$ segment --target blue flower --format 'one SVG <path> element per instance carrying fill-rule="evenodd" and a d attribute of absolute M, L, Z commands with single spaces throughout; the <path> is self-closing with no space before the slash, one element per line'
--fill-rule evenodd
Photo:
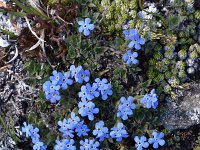
<path fill-rule="evenodd" d="M 89 102 L 85 100 L 84 100 L 80 102 L 79 101 L 78 108 L 79 106 L 79 111 L 78 112 L 82 117 L 87 116 L 88 116 L 89 121 L 90 120 L 94 120 L 94 114 L 96 114 L 100 111 L 99 110 L 98 108 L 95 108 L 95 104 L 91 102 Z"/>
<path fill-rule="evenodd" d="M 73 132 L 74 131 L 70 128 L 70 124 L 67 122 L 69 121 L 64 118 L 63 121 L 58 121 L 58 125 L 60 126 L 59 131 L 63 133 L 63 137 L 68 137 L 68 136 L 72 138 L 74 137 Z"/>
<path fill-rule="evenodd" d="M 128 133 L 127 132 L 124 128 L 124 127 L 123 123 L 118 123 L 116 128 L 116 126 L 110 129 L 113 131 L 110 132 L 110 136 L 113 138 L 116 138 L 116 141 L 119 141 L 117 142 L 122 141 L 122 138 L 127 138 L 128 137 Z"/>
<path fill-rule="evenodd" d="M 130 65 L 133 64 L 137 64 L 138 62 L 139 61 L 135 58 L 138 57 L 138 53 L 137 52 L 133 52 L 133 54 L 131 50 L 128 50 L 127 53 L 124 54 L 123 59 L 126 63 L 126 64 Z"/>
<path fill-rule="evenodd" d="M 60 86 L 52 83 L 53 82 L 47 81 L 43 84 L 43 91 L 45 91 L 45 93 L 50 93 L 56 91 L 58 91 L 60 88 Z"/>
<path fill-rule="evenodd" d="M 128 32 L 128 30 L 124 30 L 123 32 L 125 35 L 125 39 L 131 40 L 131 41 L 128 45 L 129 49 L 130 48 L 136 47 L 134 48 L 138 50 L 141 49 L 141 46 L 139 46 L 145 44 L 145 42 L 144 38 L 140 38 L 140 36 L 138 32 L 134 29 L 130 29 Z"/>
<path fill-rule="evenodd" d="M 92 100 L 90 97 L 90 95 L 85 85 L 84 85 L 82 86 L 81 87 L 81 92 L 78 93 L 78 94 L 82 101 L 83 100 Z"/>
<path fill-rule="evenodd" d="M 60 93 L 57 91 L 53 91 L 55 92 L 47 93 L 46 94 L 46 98 L 48 101 L 49 99 L 51 103 L 55 103 L 61 99 Z"/>
<path fill-rule="evenodd" d="M 79 21 L 78 24 L 80 25 L 79 30 L 79 32 L 83 32 L 84 35 L 87 36 L 90 34 L 90 29 L 92 31 L 94 28 L 94 24 L 90 24 L 91 20 L 90 18 L 86 18 L 85 21 Z"/>
<path fill-rule="evenodd" d="M 89 80 L 90 73 L 89 70 L 85 70 L 81 69 L 76 75 L 75 78 L 76 82 L 80 83 L 81 84 L 84 82 L 82 81 L 88 82 Z"/>
<path fill-rule="evenodd" d="M 91 130 L 89 129 L 88 129 L 87 125 L 84 124 L 84 121 L 80 122 L 79 122 L 78 126 L 76 126 L 75 132 L 78 134 L 76 135 L 80 137 L 83 136 L 87 136 L 88 135 L 87 131 L 88 132 Z"/>
<path fill-rule="evenodd" d="M 97 87 L 98 86 L 94 85 L 91 87 L 92 86 L 88 83 L 87 82 L 86 86 L 82 86 L 81 88 L 81 92 L 79 92 L 79 97 L 81 97 L 81 100 L 91 100 L 95 98 L 93 97 L 98 97 L 99 96 L 99 92 L 97 90 L 96 92 Z"/>
<path fill-rule="evenodd" d="M 62 78 L 63 76 L 61 72 L 57 72 L 55 69 L 53 72 L 53 76 L 50 76 L 50 80 L 52 81 L 52 84 L 56 85 L 56 84 L 60 85 L 62 82 Z"/>
<path fill-rule="evenodd" d="M 77 73 L 81 70 L 82 70 L 82 66 L 74 67 L 76 66 L 72 65 L 70 67 L 71 76 L 72 78 L 76 76 Z"/>
<path fill-rule="evenodd" d="M 123 120 L 127 120 L 128 119 L 128 115 L 132 115 L 133 113 L 133 111 L 131 109 L 124 106 L 122 107 L 118 107 L 118 110 L 117 117 L 122 117 Z"/>
<path fill-rule="evenodd" d="M 56 140 L 56 145 L 54 146 L 54 150 L 65 150 L 66 148 L 66 139 L 62 140 L 63 141 Z"/>
<path fill-rule="evenodd" d="M 96 91 L 98 87 L 96 87 L 98 86 L 94 84 L 91 86 L 88 82 L 86 85 L 87 91 L 89 95 L 88 101 L 89 100 L 91 100 L 95 98 L 93 97 L 98 97 L 99 96 L 99 92 L 97 91 Z"/>
<path fill-rule="evenodd" d="M 37 128 L 31 128 L 30 130 L 32 141 L 38 141 L 40 137 L 39 133 L 38 135 L 39 129 Z"/>
<path fill-rule="evenodd" d="M 93 135 L 97 136 L 95 137 L 100 139 L 99 140 L 99 141 L 103 141 L 105 137 L 106 138 L 109 138 L 108 128 L 106 127 L 104 127 L 104 122 L 102 121 L 100 121 L 95 124 L 95 129 L 93 131 Z"/>
<path fill-rule="evenodd" d="M 133 103 L 134 99 L 132 96 L 130 96 L 126 99 L 125 97 L 121 97 L 120 99 L 121 105 L 120 103 L 119 107 L 123 107 L 123 106 L 131 109 L 135 109 L 136 107 L 137 106 Z"/>
<path fill-rule="evenodd" d="M 76 150 L 76 147 L 74 145 L 74 140 L 73 139 L 67 140 L 69 139 L 63 139 L 62 141 L 56 140 L 56 145 L 54 146 L 54 150 Z"/>
<path fill-rule="evenodd" d="M 75 143 L 73 139 L 68 140 L 67 138 L 66 149 L 67 150 L 76 150 L 76 146 L 74 146 L 74 142 Z"/>
<path fill-rule="evenodd" d="M 148 142 L 151 144 L 153 144 L 153 147 L 156 149 L 160 146 L 158 145 L 162 146 L 166 143 L 165 142 L 162 138 L 164 137 L 164 133 L 162 132 L 159 133 L 155 131 L 151 134 L 155 137 L 151 138 L 149 138 Z"/>
<path fill-rule="evenodd" d="M 73 130 L 80 121 L 80 118 L 77 116 L 76 116 L 74 112 L 71 112 L 71 118 L 68 119 L 69 128 Z"/>
<path fill-rule="evenodd" d="M 32 128 L 34 127 L 30 124 L 28 124 L 25 122 L 23 123 L 24 127 L 22 127 L 22 132 L 25 133 L 27 138 L 31 136 L 31 134 L 30 130 L 34 129 Z"/>
<path fill-rule="evenodd" d="M 98 90 L 100 91 L 108 88 L 108 83 L 107 85 L 108 80 L 104 78 L 102 80 L 98 78 L 96 78 L 95 81 L 97 83 L 94 83 L 94 86 L 97 86 Z"/>
<path fill-rule="evenodd" d="M 99 150 L 99 148 L 98 148 L 100 144 L 98 144 L 100 143 L 96 141 L 96 143 L 94 139 L 91 140 L 85 139 L 85 141 L 81 140 L 80 143 L 81 147 L 80 145 L 80 150 Z"/>
<path fill-rule="evenodd" d="M 101 89 L 102 100 L 107 100 L 109 94 L 110 97 L 113 93 L 111 89 L 111 84 L 107 84 L 107 85 L 103 87 L 105 87 L 102 91 Z"/>
<path fill-rule="evenodd" d="M 39 141 L 34 141 L 36 142 L 32 142 L 34 143 L 33 148 L 33 150 L 46 150 L 47 146 L 45 146 L 43 142 Z"/>
<path fill-rule="evenodd" d="M 125 39 L 129 40 L 133 40 L 134 39 L 134 35 L 138 34 L 137 30 L 133 29 L 129 29 L 131 30 L 124 30 L 123 32 L 125 36 Z"/>
<path fill-rule="evenodd" d="M 158 105 L 158 100 L 157 96 L 155 92 L 155 89 L 153 89 L 150 94 L 145 94 L 144 96 L 140 101 L 140 103 L 145 105 L 147 109 L 148 108 L 154 108 L 155 109 Z"/>
<path fill-rule="evenodd" d="M 66 90 L 68 87 L 68 85 L 72 85 L 73 81 L 73 80 L 68 78 L 71 76 L 70 72 L 65 72 L 62 78 L 62 80 L 61 85 L 62 89 Z"/>
<path fill-rule="evenodd" d="M 149 145 L 149 143 L 145 141 L 147 140 L 145 136 L 140 136 L 142 137 L 135 136 L 134 139 L 136 143 L 135 146 L 137 149 L 138 150 L 143 150 L 143 148 L 147 148 Z"/>

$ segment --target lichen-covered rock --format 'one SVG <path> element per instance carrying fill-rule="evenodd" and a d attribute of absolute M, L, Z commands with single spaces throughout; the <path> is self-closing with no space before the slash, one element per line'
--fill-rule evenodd
<path fill-rule="evenodd" d="M 172 98 L 167 97 L 166 100 L 167 101 L 166 106 L 166 112 L 161 118 L 162 122 L 165 127 L 166 128 L 170 130 L 182 129 L 186 129 L 191 126 L 195 125 L 200 124 L 200 83 L 190 83 L 190 87 L 189 90 L 183 92 L 181 97 L 180 97 L 175 100 L 170 99 Z"/>

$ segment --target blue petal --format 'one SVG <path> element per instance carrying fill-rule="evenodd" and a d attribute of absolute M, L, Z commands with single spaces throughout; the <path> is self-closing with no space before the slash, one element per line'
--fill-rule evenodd
<path fill-rule="evenodd" d="M 84 25 L 86 23 L 83 21 L 78 21 L 79 26 L 80 25 Z"/>
<path fill-rule="evenodd" d="M 86 24 L 88 24 L 92 21 L 91 20 L 90 18 L 86 18 L 85 21 Z"/>
<path fill-rule="evenodd" d="M 89 30 L 93 30 L 94 28 L 94 24 L 89 24 L 88 27 Z"/>
<path fill-rule="evenodd" d="M 78 31 L 81 32 L 83 32 L 84 29 L 83 26 L 80 26 Z"/>
<path fill-rule="evenodd" d="M 135 45 L 135 41 L 131 41 L 128 45 L 129 48 L 131 48 Z"/>
<path fill-rule="evenodd" d="M 163 140 L 158 140 L 158 142 L 162 147 L 165 143 L 165 141 Z"/>
<path fill-rule="evenodd" d="M 135 42 L 135 49 L 139 50 L 140 48 L 141 50 L 141 47 L 139 43 L 137 42 Z"/>
<path fill-rule="evenodd" d="M 84 30 L 84 33 L 82 33 L 86 36 L 87 36 L 91 33 L 90 32 L 86 27 Z"/>
<path fill-rule="evenodd" d="M 158 142 L 155 142 L 153 145 L 153 146 L 156 150 L 158 147 Z"/>

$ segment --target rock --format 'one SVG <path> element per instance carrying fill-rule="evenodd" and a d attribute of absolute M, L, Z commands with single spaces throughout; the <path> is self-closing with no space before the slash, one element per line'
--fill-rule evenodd
<path fill-rule="evenodd" d="M 167 103 L 166 104 L 167 111 L 166 112 L 161 118 L 161 120 L 163 124 L 165 127 L 166 128 L 170 130 L 182 129 L 186 129 L 194 125 L 200 124 L 200 83 L 190 83 L 190 89 L 186 91 L 184 91 L 182 96 L 174 100 L 171 99 L 173 98 L 167 97 L 166 99 Z"/>

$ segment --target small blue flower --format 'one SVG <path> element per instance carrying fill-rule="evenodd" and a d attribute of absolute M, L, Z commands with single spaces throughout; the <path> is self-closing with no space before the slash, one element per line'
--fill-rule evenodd
<path fill-rule="evenodd" d="M 125 97 L 121 97 L 120 99 L 121 105 L 120 103 L 119 107 L 123 107 L 123 106 L 131 109 L 135 109 L 136 107 L 137 106 L 133 103 L 134 99 L 132 96 L 130 96 L 126 99 Z"/>
<path fill-rule="evenodd" d="M 81 99 L 82 100 L 91 100 L 95 98 L 93 97 L 98 97 L 99 96 L 99 92 L 97 91 L 95 90 L 97 90 L 97 86 L 93 84 L 92 88 L 91 86 L 88 82 L 86 85 L 87 86 L 82 86 L 81 88 L 81 92 L 79 92 L 79 96 Z"/>
<path fill-rule="evenodd" d="M 37 142 L 32 142 L 34 143 L 33 148 L 33 150 L 46 150 L 47 146 L 45 146 L 43 142 L 39 141 L 35 141 Z"/>
<path fill-rule="evenodd" d="M 116 138 L 116 141 L 119 141 L 117 142 L 122 141 L 122 138 L 127 138 L 128 137 L 128 133 L 127 132 L 124 128 L 124 127 L 123 123 L 118 123 L 116 128 L 116 126 L 110 129 L 113 131 L 110 132 L 110 136 L 113 138 Z"/>
<path fill-rule="evenodd" d="M 85 100 L 81 100 L 83 101 L 79 102 L 78 106 L 79 108 L 78 113 L 83 117 L 88 116 L 89 121 L 90 120 L 94 120 L 94 114 L 96 114 L 100 111 L 99 110 L 98 108 L 95 108 L 95 104 L 93 102 L 89 102 Z"/>
<path fill-rule="evenodd" d="M 133 29 L 129 29 L 131 30 L 124 30 L 123 32 L 125 36 L 125 39 L 129 40 L 133 40 L 134 39 L 134 35 L 138 34 L 137 30 Z"/>
<path fill-rule="evenodd" d="M 99 141 L 103 141 L 105 137 L 106 138 L 109 138 L 108 128 L 106 127 L 104 127 L 104 122 L 102 121 L 100 121 L 95 124 L 95 129 L 93 131 L 93 135 L 97 136 L 95 137 L 100 139 L 99 140 Z"/>
<path fill-rule="evenodd" d="M 95 108 L 95 105 L 91 107 L 88 107 L 88 114 L 87 115 L 89 120 L 92 120 L 90 121 L 94 120 L 94 114 L 97 114 L 99 112 L 99 108 Z"/>
<path fill-rule="evenodd" d="M 99 150 L 98 146 L 99 147 L 100 146 L 99 142 L 96 141 L 96 143 L 94 139 L 91 140 L 85 139 L 85 141 L 81 140 L 80 143 L 81 147 L 80 145 L 80 150 Z"/>
<path fill-rule="evenodd" d="M 122 107 L 118 107 L 118 110 L 117 117 L 122 117 L 123 120 L 127 120 L 129 118 L 127 117 L 133 114 L 133 111 L 131 109 L 124 106 Z"/>
<path fill-rule="evenodd" d="M 60 86 L 52 83 L 53 82 L 47 81 L 43 84 L 43 91 L 45 91 L 47 93 L 52 93 L 50 92 L 58 91 L 60 88 Z"/>
<path fill-rule="evenodd" d="M 67 137 L 70 136 L 68 137 L 73 138 L 74 137 L 73 132 L 74 131 L 70 128 L 70 124 L 67 122 L 69 121 L 64 118 L 63 121 L 58 121 L 58 125 L 60 126 L 59 131 L 63 133 L 63 137 Z"/>
<path fill-rule="evenodd" d="M 74 67 L 76 66 L 72 65 L 70 67 L 71 76 L 72 78 L 76 76 L 77 73 L 81 70 L 82 70 L 82 66 Z"/>
<path fill-rule="evenodd" d="M 102 100 L 107 100 L 109 94 L 110 97 L 113 93 L 111 89 L 111 84 L 107 84 L 107 85 L 103 87 L 108 87 L 106 88 L 102 90 L 101 89 Z"/>
<path fill-rule="evenodd" d="M 125 39 L 131 40 L 131 41 L 128 45 L 129 49 L 130 48 L 136 47 L 134 48 L 138 50 L 142 48 L 141 47 L 140 45 L 144 45 L 145 43 L 145 42 L 144 38 L 140 38 L 140 36 L 138 32 L 136 32 L 138 31 L 134 29 L 130 29 L 128 32 L 128 30 L 124 30 L 123 32 L 125 35 Z"/>
<path fill-rule="evenodd" d="M 72 79 L 69 79 L 71 75 L 70 72 L 65 72 L 62 78 L 61 86 L 63 90 L 66 90 L 68 87 L 68 85 L 72 85 L 73 81 Z"/>
<path fill-rule="evenodd" d="M 89 95 L 88 101 L 89 100 L 95 99 L 94 98 L 99 96 L 99 92 L 97 91 L 96 91 L 98 87 L 94 84 L 91 86 L 88 82 L 86 85 L 87 91 Z"/>
<path fill-rule="evenodd" d="M 145 136 L 140 136 L 142 137 L 135 136 L 134 139 L 136 143 L 135 146 L 137 149 L 138 150 L 143 150 L 143 148 L 147 148 L 149 145 L 149 143 L 145 141 L 147 140 Z"/>
<path fill-rule="evenodd" d="M 79 126 L 76 126 L 75 132 L 78 134 L 76 135 L 80 137 L 83 136 L 87 136 L 88 135 L 87 131 L 88 132 L 91 130 L 89 129 L 88 129 L 87 125 L 84 124 L 84 121 L 81 122 L 77 125 Z"/>
<path fill-rule="evenodd" d="M 154 108 L 155 109 L 158 105 L 158 100 L 157 96 L 155 92 L 155 89 L 153 89 L 150 94 L 145 94 L 144 96 L 140 101 L 140 103 L 145 105 L 147 109 L 148 108 Z"/>
<path fill-rule="evenodd" d="M 54 150 L 76 150 L 76 147 L 74 145 L 74 140 L 73 139 L 67 140 L 69 139 L 63 139 L 62 141 L 56 140 L 56 145 L 54 146 Z"/>
<path fill-rule="evenodd" d="M 94 83 L 94 86 L 97 86 L 98 90 L 100 91 L 108 88 L 108 83 L 107 85 L 108 81 L 108 80 L 104 78 L 102 80 L 98 78 L 96 78 L 95 81 L 97 83 Z"/>
<path fill-rule="evenodd" d="M 39 129 L 37 128 L 31 128 L 30 130 L 32 141 L 38 141 L 40 137 L 39 133 L 38 135 Z"/>
<path fill-rule="evenodd" d="M 153 144 L 153 146 L 156 150 L 158 147 L 160 146 L 158 145 L 163 146 L 165 143 L 164 139 L 163 141 L 164 133 L 162 132 L 159 133 L 155 131 L 151 134 L 155 137 L 151 138 L 149 138 L 148 142 L 151 144 Z"/>
<path fill-rule="evenodd" d="M 71 118 L 68 119 L 69 128 L 73 130 L 80 121 L 80 118 L 77 116 L 76 116 L 74 112 L 71 112 Z"/>
<path fill-rule="evenodd" d="M 133 54 L 131 50 L 128 50 L 127 53 L 124 54 L 123 59 L 126 63 L 126 64 L 130 65 L 133 64 L 137 64 L 138 62 L 138 60 L 136 58 L 138 57 L 138 53 L 137 52 L 133 52 Z"/>
<path fill-rule="evenodd" d="M 82 70 L 82 69 L 76 74 L 75 78 L 76 82 L 77 82 L 81 84 L 84 82 L 82 81 L 88 82 L 89 80 L 90 73 L 89 70 Z"/>
<path fill-rule="evenodd" d="M 48 101 L 49 99 L 51 103 L 55 103 L 61 99 L 60 93 L 57 91 L 53 91 L 55 92 L 47 93 L 46 94 L 46 98 Z"/>
<path fill-rule="evenodd" d="M 25 133 L 27 138 L 31 136 L 31 134 L 30 130 L 34 129 L 32 128 L 34 127 L 30 124 L 28 124 L 25 122 L 23 123 L 24 127 L 22 127 L 22 132 Z"/>
<path fill-rule="evenodd" d="M 81 92 L 78 93 L 78 94 L 82 101 L 83 100 L 92 100 L 90 97 L 90 95 L 85 85 L 84 85 L 82 86 L 81 87 Z"/>
<path fill-rule="evenodd" d="M 68 140 L 67 138 L 66 149 L 67 150 L 76 150 L 76 146 L 74 146 L 74 142 L 75 143 L 73 139 Z"/>
<path fill-rule="evenodd" d="M 92 31 L 94 28 L 94 24 L 90 24 L 91 20 L 90 18 L 86 18 L 85 21 L 79 21 L 78 24 L 80 25 L 79 30 L 79 32 L 83 32 L 84 35 L 87 36 L 90 34 L 90 29 Z"/>
<path fill-rule="evenodd" d="M 66 144 L 66 139 L 65 139 L 61 141 L 57 140 L 55 141 L 56 143 L 55 147 L 54 145 L 54 150 L 65 150 Z"/>
<path fill-rule="evenodd" d="M 56 84 L 60 85 L 62 82 L 62 78 L 63 76 L 61 72 L 57 72 L 55 69 L 53 72 L 53 76 L 50 76 L 50 80 L 52 81 L 52 84 L 56 85 Z"/>

